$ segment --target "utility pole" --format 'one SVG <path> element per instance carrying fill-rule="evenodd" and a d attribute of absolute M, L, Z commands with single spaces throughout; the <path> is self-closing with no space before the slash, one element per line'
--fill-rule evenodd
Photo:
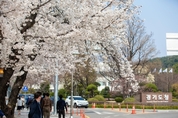
<path fill-rule="evenodd" d="M 73 111 L 73 70 L 72 68 L 72 73 L 71 86 L 71 99 L 70 103 L 71 101 L 70 106 L 70 118 L 73 118 L 73 113 L 72 115 Z"/>
<path fill-rule="evenodd" d="M 58 74 L 59 76 L 58 67 L 58 61 L 56 58 L 55 62 L 56 60 L 56 64 L 55 69 L 56 69 L 55 72 L 55 76 L 54 80 L 55 78 L 54 83 L 54 115 L 57 115 L 57 110 L 56 106 L 58 99 Z"/>

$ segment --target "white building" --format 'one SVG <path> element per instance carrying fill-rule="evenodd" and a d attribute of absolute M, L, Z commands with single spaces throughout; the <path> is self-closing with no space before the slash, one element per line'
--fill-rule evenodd
<path fill-rule="evenodd" d="M 166 33 L 166 42 L 167 56 L 176 55 L 178 55 L 178 33 Z"/>
<path fill-rule="evenodd" d="M 104 77 L 103 78 L 100 74 L 97 78 L 96 82 L 100 83 L 100 86 L 98 87 L 98 91 L 100 91 L 106 87 L 107 85 L 111 90 L 111 87 L 108 80 Z"/>

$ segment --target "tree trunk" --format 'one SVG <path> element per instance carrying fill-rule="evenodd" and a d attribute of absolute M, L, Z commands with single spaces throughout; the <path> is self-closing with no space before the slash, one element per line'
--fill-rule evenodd
<path fill-rule="evenodd" d="M 27 73 L 25 70 L 25 73 L 21 76 L 17 76 L 17 77 L 12 88 L 11 94 L 10 95 L 9 100 L 7 105 L 6 106 L 4 101 L 3 106 L 4 104 L 3 108 L 2 108 L 7 118 L 14 118 L 14 111 L 16 106 L 17 98 L 18 95 L 22 87 L 24 82 L 25 82 Z M 6 91 L 4 87 L 3 89 L 6 93 L 8 87 L 6 87 Z M 4 98 L 5 101 L 5 95 L 4 95 L 1 97 Z M 23 68 L 23 66 L 21 69 L 22 72 Z M 1 88 L 0 90 L 2 90 Z"/>
<path fill-rule="evenodd" d="M 8 114 L 7 118 L 14 118 L 14 111 L 16 106 L 17 98 L 18 95 L 20 91 L 23 86 L 24 81 L 25 83 L 26 77 L 28 72 L 26 70 L 25 72 L 23 66 L 21 70 L 22 72 L 22 69 L 25 73 L 21 76 L 19 76 L 17 77 L 15 82 L 12 88 L 11 95 L 10 93 L 9 101 L 8 106 L 7 104 L 8 109 L 6 113 L 7 114 Z"/>
<path fill-rule="evenodd" d="M 5 111 L 6 105 L 6 100 L 5 100 L 7 89 L 8 88 L 10 83 L 9 84 L 10 80 L 10 79 L 14 71 L 12 68 L 8 68 L 4 70 L 4 72 L 3 77 L 0 77 L 0 84 L 1 82 L 0 89 L 0 106 L 3 111 Z"/>

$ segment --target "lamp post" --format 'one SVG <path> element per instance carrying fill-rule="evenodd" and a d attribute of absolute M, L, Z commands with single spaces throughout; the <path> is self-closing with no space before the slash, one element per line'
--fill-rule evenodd
<path fill-rule="evenodd" d="M 77 61 L 72 61 L 72 65 L 73 67 L 71 69 L 72 73 L 70 74 L 72 74 L 71 83 L 71 95 L 70 108 L 70 118 L 73 118 L 73 112 L 72 114 L 73 110 L 73 78 L 74 68 L 74 64 L 78 61 L 76 60 Z M 78 51 L 74 51 L 73 50 L 72 55 L 76 55 L 79 54 Z"/>
<path fill-rule="evenodd" d="M 58 60 L 54 60 L 56 61 L 56 66 L 55 70 L 56 68 L 55 72 L 54 85 L 54 115 L 57 115 L 57 110 L 56 106 L 58 99 L 58 74 L 59 76 L 58 72 L 59 74 L 58 69 Z"/>
<path fill-rule="evenodd" d="M 71 86 L 71 95 L 70 108 L 70 118 L 73 118 L 73 113 L 72 115 L 73 109 L 73 70 L 72 68 L 72 73 Z"/>

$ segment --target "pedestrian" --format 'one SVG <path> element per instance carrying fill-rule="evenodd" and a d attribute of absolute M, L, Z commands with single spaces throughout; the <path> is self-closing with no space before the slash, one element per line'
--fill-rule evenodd
<path fill-rule="evenodd" d="M 50 113 L 52 109 L 52 102 L 49 97 L 49 93 L 46 93 L 45 96 L 45 98 L 43 98 L 42 106 L 42 110 L 44 118 L 50 118 Z"/>
<path fill-rule="evenodd" d="M 27 100 L 26 101 L 26 106 L 28 111 L 28 107 L 29 108 L 31 103 L 33 102 L 33 98 L 30 97 L 32 96 L 28 96 Z"/>
<path fill-rule="evenodd" d="M 1 109 L 0 110 L 0 118 L 6 118 L 6 117 Z"/>
<path fill-rule="evenodd" d="M 21 96 L 22 104 L 22 109 L 26 108 L 25 107 L 25 100 L 24 96 Z"/>
<path fill-rule="evenodd" d="M 41 99 L 40 104 L 42 111 L 42 117 L 43 115 L 43 99 L 45 98 L 46 94 L 47 93 L 43 93 L 43 97 Z"/>
<path fill-rule="evenodd" d="M 19 96 L 17 100 L 17 107 L 18 115 L 21 115 L 22 104 L 22 100 L 20 96 Z"/>
<path fill-rule="evenodd" d="M 63 115 L 63 118 L 65 118 L 65 108 L 67 113 L 67 109 L 65 101 L 61 98 L 64 96 L 61 95 L 58 97 L 61 99 L 57 101 L 57 106 L 58 118 L 61 118 L 61 115 Z"/>
<path fill-rule="evenodd" d="M 30 110 L 28 116 L 28 118 L 42 118 L 42 110 L 40 104 L 41 97 L 42 93 L 40 92 L 36 92 L 34 95 L 34 99 L 30 106 Z"/>

